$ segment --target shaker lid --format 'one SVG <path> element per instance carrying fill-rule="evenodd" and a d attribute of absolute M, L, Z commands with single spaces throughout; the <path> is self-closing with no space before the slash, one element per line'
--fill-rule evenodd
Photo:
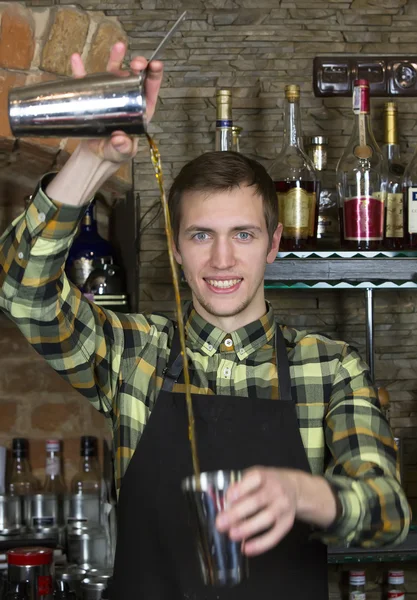
<path fill-rule="evenodd" d="M 24 566 L 32 566 L 47 565 L 53 563 L 53 550 L 48 548 L 38 547 L 31 547 L 27 548 L 17 548 L 7 551 L 7 561 L 9 565 Z"/>

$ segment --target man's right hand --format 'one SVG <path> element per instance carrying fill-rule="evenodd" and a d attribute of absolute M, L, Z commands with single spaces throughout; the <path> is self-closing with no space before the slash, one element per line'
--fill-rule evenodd
<path fill-rule="evenodd" d="M 122 163 L 128 161 L 134 157 L 137 151 L 138 139 L 120 131 L 116 131 L 108 138 L 86 140 L 82 142 L 95 154 L 99 157 L 114 163 Z M 163 62 L 154 60 L 149 66 L 145 82 L 146 114 L 148 124 L 154 113 L 163 75 Z M 126 52 L 126 45 L 122 42 L 118 42 L 112 47 L 107 66 L 107 71 L 117 74 L 121 77 L 129 75 L 129 72 L 121 68 Z M 81 78 L 87 74 L 81 57 L 78 53 L 71 56 L 71 66 L 74 77 Z M 130 64 L 130 68 L 133 73 L 138 74 L 147 67 L 148 63 L 144 57 L 134 57 Z"/>

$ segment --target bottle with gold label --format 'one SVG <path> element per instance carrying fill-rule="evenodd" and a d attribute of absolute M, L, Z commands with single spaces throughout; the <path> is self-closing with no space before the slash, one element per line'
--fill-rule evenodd
<path fill-rule="evenodd" d="M 217 114 L 216 115 L 216 126 L 215 149 L 217 151 L 230 151 L 234 150 L 233 143 L 233 131 L 232 108 L 232 99 L 231 90 L 227 89 L 217 90 L 216 97 Z"/>
<path fill-rule="evenodd" d="M 370 119 L 370 107 L 369 84 L 367 80 L 362 79 L 354 81 L 353 108 L 355 119 L 353 131 L 347 146 L 338 163 L 336 171 L 336 179 L 340 202 L 343 245 L 347 250 L 370 251 L 382 249 L 385 229 L 385 209 L 387 182 L 387 166 L 386 161 L 373 135 Z"/>
<path fill-rule="evenodd" d="M 402 249 L 404 244 L 403 223 L 403 199 L 402 180 L 404 173 L 404 166 L 401 161 L 397 122 L 397 106 L 395 102 L 387 102 L 384 106 L 384 144 L 382 147 L 382 151 L 387 161 L 388 168 L 387 199 L 385 238 L 384 247 L 389 250 L 398 250 Z"/>
<path fill-rule="evenodd" d="M 275 184 L 279 209 L 279 220 L 283 225 L 283 231 L 280 249 L 287 251 L 293 251 L 311 249 L 315 247 L 317 232 L 318 210 L 318 179 L 313 163 L 304 150 L 302 138 L 300 110 L 300 89 L 298 85 L 288 85 L 285 89 L 286 102 L 284 120 L 284 137 L 282 149 L 270 168 L 269 172 Z"/>

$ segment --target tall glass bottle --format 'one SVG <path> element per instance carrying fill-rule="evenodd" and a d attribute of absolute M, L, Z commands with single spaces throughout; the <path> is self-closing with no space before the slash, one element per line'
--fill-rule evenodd
<path fill-rule="evenodd" d="M 344 248 L 351 250 L 377 250 L 382 247 L 385 228 L 385 207 L 387 180 L 387 171 L 386 162 L 373 134 L 370 119 L 369 82 L 363 79 L 354 81 L 353 108 L 355 119 L 353 131 L 347 146 L 338 163 L 336 170 L 336 177 L 341 209 L 341 217 Z"/>
<path fill-rule="evenodd" d="M 404 224 L 404 249 L 417 250 L 417 146 L 412 157 L 405 170 L 403 180 Z"/>
<path fill-rule="evenodd" d="M 216 115 L 216 125 L 215 148 L 216 151 L 229 151 L 234 150 L 233 143 L 233 131 L 232 108 L 232 99 L 231 90 L 225 89 L 217 90 L 216 97 L 217 114 Z"/>
<path fill-rule="evenodd" d="M 83 436 L 81 439 L 81 447 L 80 451 L 81 457 L 79 470 L 74 476 L 71 483 L 71 494 L 88 494 L 95 493 L 100 494 L 101 488 L 101 473 L 98 458 L 97 438 L 93 436 Z"/>
<path fill-rule="evenodd" d="M 29 447 L 28 440 L 24 438 L 14 438 L 12 442 L 12 465 L 11 472 L 7 488 L 10 495 L 17 496 L 31 495 L 39 492 L 40 487 L 39 482 L 32 472 L 30 462 L 29 464 L 28 451 Z"/>
<path fill-rule="evenodd" d="M 95 214 L 95 199 L 87 207 L 80 226 L 79 234 L 75 239 L 70 249 L 66 264 L 66 272 L 69 279 L 83 291 L 84 291 L 83 285 L 94 268 L 94 262 L 104 257 L 114 259 L 114 254 L 113 249 L 110 243 L 99 235 L 97 225 Z"/>
<path fill-rule="evenodd" d="M 317 232 L 318 210 L 318 178 L 312 162 L 304 150 L 302 136 L 300 110 L 300 89 L 298 85 L 288 85 L 285 89 L 286 102 L 284 120 L 284 139 L 281 151 L 271 166 L 269 172 L 275 184 L 279 209 L 279 219 L 283 226 L 281 245 L 281 250 L 303 250 L 315 247 Z"/>
<path fill-rule="evenodd" d="M 66 491 L 66 487 L 61 470 L 61 463 L 62 459 L 61 452 L 61 446 L 59 440 L 48 440 L 46 443 L 46 456 L 45 479 L 43 490 L 46 493 L 51 493 L 59 495 L 63 495 Z"/>
<path fill-rule="evenodd" d="M 401 162 L 399 141 L 398 137 L 397 114 L 397 106 L 395 102 L 387 102 L 384 106 L 384 143 L 382 147 L 382 151 L 387 162 L 388 170 L 387 195 L 386 225 L 385 232 L 385 248 L 389 250 L 399 250 L 403 248 L 404 241 L 403 224 L 403 198 L 402 181 L 404 173 L 404 166 Z"/>

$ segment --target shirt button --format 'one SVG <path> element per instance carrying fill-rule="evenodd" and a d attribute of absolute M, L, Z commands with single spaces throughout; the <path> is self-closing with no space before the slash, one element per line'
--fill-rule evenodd
<path fill-rule="evenodd" d="M 224 377 L 229 378 L 231 374 L 231 369 L 229 368 L 225 368 L 223 372 L 224 376 Z"/>
<path fill-rule="evenodd" d="M 239 350 L 239 354 L 241 355 L 244 354 L 245 351 L 244 348 L 242 348 Z"/>
<path fill-rule="evenodd" d="M 18 254 L 18 258 L 21 259 L 23 259 L 24 255 L 23 252 L 19 252 Z"/>
<path fill-rule="evenodd" d="M 231 348 L 233 345 L 233 340 L 230 338 L 226 338 L 224 342 L 225 346 L 229 348 Z"/>
<path fill-rule="evenodd" d="M 38 218 L 39 222 L 45 222 L 46 218 L 45 213 L 41 212 L 38 213 Z"/>
<path fill-rule="evenodd" d="M 214 347 L 210 344 L 207 344 L 207 348 L 210 352 L 213 348 Z"/>

